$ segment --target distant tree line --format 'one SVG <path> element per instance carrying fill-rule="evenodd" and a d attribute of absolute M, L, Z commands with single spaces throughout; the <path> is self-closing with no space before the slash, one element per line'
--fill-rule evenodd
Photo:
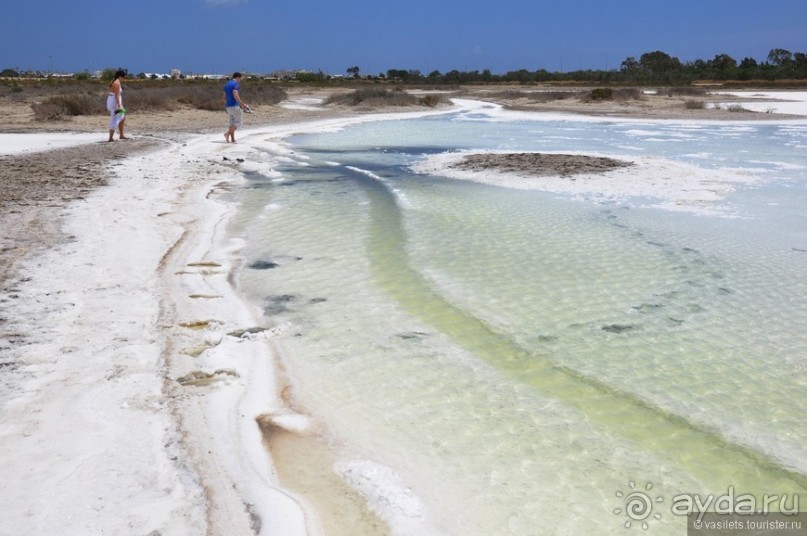
<path fill-rule="evenodd" d="M 552 72 L 542 68 L 532 71 L 521 69 L 496 75 L 489 70 L 460 71 L 452 70 L 444 73 L 436 70 L 424 75 L 421 71 L 412 69 L 391 69 L 377 75 L 361 74 L 359 66 L 351 66 L 345 70 L 349 78 L 354 79 L 394 81 L 400 83 L 457 84 L 506 82 L 511 83 L 576 82 L 607 84 L 630 84 L 655 83 L 680 84 L 703 80 L 761 80 L 765 81 L 786 80 L 807 80 L 807 54 L 800 52 L 793 53 L 785 49 L 777 48 L 770 51 L 765 61 L 761 62 L 748 57 L 738 61 L 727 54 L 719 54 L 708 60 L 697 60 L 684 63 L 677 58 L 661 51 L 655 51 L 642 54 L 639 58 L 629 57 L 622 61 L 619 69 L 591 70 L 582 70 L 563 72 Z M 316 73 L 299 71 L 293 75 L 280 77 L 284 79 L 292 78 L 303 83 L 325 82 L 337 78 L 320 71 Z M 24 76 L 49 76 L 38 72 L 21 72 L 15 69 L 6 68 L 0 71 L 0 77 L 13 78 Z M 76 79 L 89 78 L 87 71 L 73 75 Z M 112 78 L 111 74 L 104 70 L 102 78 Z M 135 76 L 144 80 L 148 76 L 144 72 Z M 157 79 L 158 75 L 152 74 L 147 78 Z"/>
<path fill-rule="evenodd" d="M 500 82 L 533 83 L 560 81 L 611 83 L 666 83 L 677 84 L 703 80 L 770 80 L 807 79 L 807 53 L 793 53 L 784 49 L 772 49 L 765 60 L 761 63 L 752 58 L 744 58 L 739 62 L 727 54 L 719 54 L 709 60 L 697 60 L 684 63 L 661 50 L 642 54 L 638 59 L 629 56 L 621 64 L 619 70 L 581 70 L 566 72 L 551 72 L 545 69 L 533 71 L 522 69 L 501 74 L 494 74 L 489 70 L 464 72 L 455 70 L 444 73 L 433 71 L 425 76 L 418 70 L 391 69 L 377 77 L 367 76 L 363 78 L 379 78 L 403 82 L 453 84 Z M 360 78 L 358 68 L 354 66 L 347 70 L 354 78 Z"/>

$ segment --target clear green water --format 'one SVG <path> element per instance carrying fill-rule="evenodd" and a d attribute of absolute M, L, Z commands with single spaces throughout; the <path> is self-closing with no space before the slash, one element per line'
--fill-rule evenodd
<path fill-rule="evenodd" d="M 290 324 L 279 342 L 300 405 L 328 426 L 327 444 L 336 461 L 370 461 L 391 468 L 424 506 L 416 515 L 443 534 L 623 534 L 628 517 L 623 510 L 631 481 L 661 501 L 646 520 L 651 534 L 682 534 L 684 519 L 670 512 L 672 498 L 681 494 L 725 494 L 731 485 L 738 493 L 805 494 L 806 404 L 807 321 L 807 226 L 799 211 L 805 204 L 805 172 L 794 150 L 776 141 L 795 132 L 772 129 L 765 149 L 755 128 L 727 131 L 725 144 L 747 141 L 768 163 L 755 165 L 769 181 L 728 199 L 745 217 L 736 220 L 643 209 L 632 203 L 600 204 L 537 192 L 517 191 L 408 173 L 406 165 L 426 153 L 452 147 L 535 148 L 537 130 L 544 145 L 553 128 L 559 140 L 577 136 L 576 150 L 627 147 L 637 135 L 635 125 L 523 123 L 494 124 L 442 119 L 374 124 L 293 139 L 296 157 L 277 168 L 285 181 L 250 174 L 249 187 L 235 195 L 242 206 L 230 232 L 246 241 L 247 263 L 269 261 L 274 269 L 245 269 L 240 282 L 247 297 L 264 308 L 269 322 Z M 664 147 L 665 157 L 687 159 L 694 143 L 705 166 L 725 165 L 724 145 L 686 138 L 690 146 Z M 400 510 L 399 493 L 380 484 L 374 508 Z M 692 137 L 692 127 L 655 127 Z M 255 159 L 273 160 L 255 141 Z"/>

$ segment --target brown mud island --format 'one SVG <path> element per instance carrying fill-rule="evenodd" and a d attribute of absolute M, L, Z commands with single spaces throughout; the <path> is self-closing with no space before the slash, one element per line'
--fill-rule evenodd
<path fill-rule="evenodd" d="M 479 153 L 465 155 L 461 161 L 450 166 L 452 168 L 473 171 L 495 170 L 500 172 L 537 177 L 559 176 L 564 177 L 586 173 L 601 173 L 620 168 L 631 166 L 633 163 L 605 157 L 596 157 L 581 155 L 533 153 Z"/>

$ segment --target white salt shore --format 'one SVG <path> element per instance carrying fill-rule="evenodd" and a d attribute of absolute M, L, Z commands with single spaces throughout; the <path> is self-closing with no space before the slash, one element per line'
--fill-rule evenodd
<path fill-rule="evenodd" d="M 104 141 L 105 133 L 40 133 L 24 134 L 0 133 L 0 155 L 7 155 L 36 152 L 63 148 L 90 143 Z"/>
<path fill-rule="evenodd" d="M 718 91 L 713 95 L 726 96 L 726 101 L 717 104 L 722 107 L 738 106 L 747 110 L 763 113 L 775 113 L 807 116 L 807 93 L 803 91 L 755 91 L 748 90 L 728 92 Z M 732 97 L 742 97 L 742 101 L 731 100 Z"/>
<path fill-rule="evenodd" d="M 249 136 L 282 152 L 282 146 L 271 142 L 296 132 L 339 128 L 346 123 L 394 117 L 383 115 L 244 131 L 236 145 L 225 144 L 219 135 L 203 136 L 142 156 L 133 157 L 116 167 L 110 184 L 64 209 L 64 231 L 71 239 L 24 263 L 23 278 L 0 296 L 6 304 L 6 326 L 25 336 L 22 343 L 0 347 L 14 365 L 0 370 L 0 472 L 4 477 L 0 534 L 82 535 L 207 534 L 314 535 L 323 533 L 316 512 L 301 498 L 281 487 L 255 418 L 295 433 L 305 433 L 311 421 L 288 408 L 280 396 L 277 356 L 270 340 L 283 326 L 267 326 L 259 311 L 242 301 L 233 285 L 239 262 L 238 244 L 224 243 L 224 232 L 233 208 L 214 199 L 218 185 L 241 181 L 238 159 L 250 154 Z M 20 135 L 4 147 L 51 148 L 47 135 Z"/>
<path fill-rule="evenodd" d="M 318 515 L 305 499 L 282 487 L 256 419 L 292 433 L 309 433 L 317 428 L 313 418 L 295 412 L 282 397 L 284 382 L 273 337 L 289 326 L 267 324 L 260 311 L 244 303 L 234 285 L 240 266 L 239 243 L 226 240 L 225 229 L 235 209 L 217 200 L 215 194 L 242 180 L 241 170 L 254 169 L 272 175 L 272 165 L 249 157 L 257 145 L 282 158 L 282 139 L 293 133 L 341 128 L 349 123 L 426 115 L 418 114 L 387 114 L 245 130 L 236 145 L 224 144 L 220 134 L 203 136 L 123 161 L 110 184 L 64 209 L 65 232 L 72 239 L 30 259 L 22 269 L 23 278 L 0 296 L 6 303 L 7 325 L 25 336 L 24 342 L 4 349 L 16 365 L 0 369 L 0 472 L 4 477 L 0 534 L 85 535 L 89 534 L 146 535 L 253 534 L 286 536 L 323 534 Z M 653 196 L 668 208 L 697 206 L 702 209 L 733 184 L 754 179 L 739 172 L 724 183 L 674 163 L 648 159 L 597 180 L 543 182 L 550 191 L 607 197 Z M 346 461 L 333 469 L 368 500 L 370 507 L 398 533 L 433 534 L 424 507 L 396 475 L 368 460 Z M 4 154 L 99 140 L 94 133 L 77 138 L 46 134 L 22 140 L 18 135 L 0 135 Z M 418 171 L 453 176 L 447 167 L 459 155 L 452 153 L 424 161 Z M 472 177 L 508 187 L 521 187 L 523 178 L 481 174 Z M 638 170 L 651 178 L 638 185 L 630 176 Z M 480 104 L 460 100 L 459 107 L 475 110 Z M 455 176 L 469 179 L 469 171 Z"/>
<path fill-rule="evenodd" d="M 110 185 L 65 209 L 66 233 L 76 238 L 28 262 L 23 271 L 26 278 L 14 287 L 10 311 L 15 330 L 26 335 L 26 344 L 9 349 L 16 367 L 3 371 L 1 396 L 0 465 L 5 483 L 1 534 L 317 534 L 316 516 L 305 516 L 301 502 L 277 485 L 271 460 L 264 449 L 255 417 L 261 414 L 290 414 L 279 397 L 270 348 L 266 343 L 269 333 L 245 338 L 226 334 L 258 325 L 258 314 L 243 305 L 228 280 L 238 254 L 218 243 L 228 214 L 226 206 L 206 198 L 215 183 L 237 179 L 236 173 L 210 161 L 222 162 L 222 153 L 234 159 L 241 147 L 214 143 L 207 136 L 127 161 Z M 212 388 L 181 385 L 174 380 L 195 370 L 211 374 Z M 196 348 L 208 348 L 199 358 L 194 358 Z"/>

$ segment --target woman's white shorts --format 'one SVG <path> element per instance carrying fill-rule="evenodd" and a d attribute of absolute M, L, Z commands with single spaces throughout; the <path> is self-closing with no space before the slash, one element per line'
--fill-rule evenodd
<path fill-rule="evenodd" d="M 107 100 L 107 109 L 110 113 L 109 129 L 114 130 L 125 118 L 125 113 L 114 113 L 118 109 L 117 104 L 117 99 L 113 93 L 109 93 Z"/>

